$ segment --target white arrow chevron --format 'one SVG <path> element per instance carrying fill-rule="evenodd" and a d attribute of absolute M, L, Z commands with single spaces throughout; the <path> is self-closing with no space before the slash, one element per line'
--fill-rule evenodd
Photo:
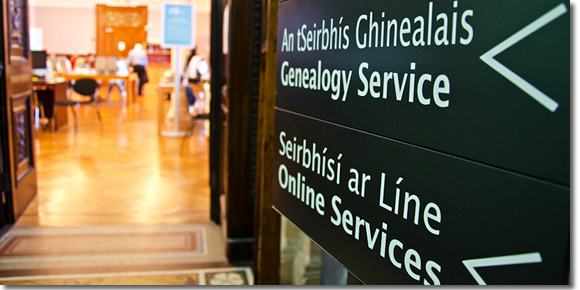
<path fill-rule="evenodd" d="M 480 286 L 481 285 L 487 285 L 475 269 L 475 268 L 479 267 L 483 267 L 500 266 L 521 264 L 538 263 L 542 262 L 541 254 L 538 252 L 533 253 L 514 255 L 494 257 L 476 259 L 466 260 L 462 261 L 464 265 Z"/>
<path fill-rule="evenodd" d="M 532 85 L 499 62 L 493 58 L 494 57 L 521 40 L 544 26 L 555 19 L 567 12 L 566 6 L 562 3 L 557 6 L 542 16 L 502 42 L 487 52 L 480 56 L 480 59 L 490 66 L 525 92 L 553 113 L 557 109 L 559 104 Z"/>

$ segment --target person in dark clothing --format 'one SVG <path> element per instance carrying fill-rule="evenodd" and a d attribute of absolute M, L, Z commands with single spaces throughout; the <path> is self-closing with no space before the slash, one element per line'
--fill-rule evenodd
<path fill-rule="evenodd" d="M 139 81 L 138 92 L 139 96 L 142 96 L 142 91 L 143 85 L 149 81 L 146 69 L 148 62 L 147 54 L 143 47 L 140 43 L 136 43 L 134 47 L 129 53 L 127 59 L 127 65 L 133 68 L 133 71 L 138 74 Z"/>
<path fill-rule="evenodd" d="M 137 73 L 138 75 L 139 80 L 138 93 L 139 96 L 143 96 L 143 92 L 142 94 L 143 89 L 143 85 L 149 81 L 148 78 L 147 72 L 146 71 L 145 66 L 139 65 L 135 65 L 131 67 L 133 67 L 133 71 Z"/>

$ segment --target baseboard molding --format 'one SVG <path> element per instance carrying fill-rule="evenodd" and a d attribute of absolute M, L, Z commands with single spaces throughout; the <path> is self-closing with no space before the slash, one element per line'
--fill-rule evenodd
<path fill-rule="evenodd" d="M 228 238 L 227 249 L 227 255 L 229 262 L 233 264 L 236 263 L 241 263 L 253 260 L 253 254 L 254 238 Z"/>

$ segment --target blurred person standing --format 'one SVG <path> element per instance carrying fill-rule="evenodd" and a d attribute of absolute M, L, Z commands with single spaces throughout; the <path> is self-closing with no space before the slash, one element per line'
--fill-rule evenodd
<path fill-rule="evenodd" d="M 139 82 L 138 91 L 138 95 L 142 97 L 142 91 L 143 85 L 149 81 L 148 78 L 146 68 L 148 64 L 148 60 L 146 51 L 143 48 L 142 44 L 138 43 L 129 51 L 127 58 L 127 64 L 132 70 L 138 74 Z"/>
<path fill-rule="evenodd" d="M 209 80 L 210 74 L 210 70 L 204 55 L 196 55 L 196 50 L 194 47 L 186 62 L 182 79 L 182 85 L 185 89 L 189 105 L 189 111 L 192 116 L 205 113 L 203 104 L 201 104 L 205 98 L 205 94 L 203 86 L 203 82 Z M 193 88 L 196 88 L 195 92 Z M 195 102 L 199 100 L 200 102 Z"/>

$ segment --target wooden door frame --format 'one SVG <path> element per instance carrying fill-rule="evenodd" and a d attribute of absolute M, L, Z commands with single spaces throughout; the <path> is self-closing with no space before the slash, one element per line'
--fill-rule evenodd
<path fill-rule="evenodd" d="M 275 104 L 276 68 L 277 0 L 212 0 L 211 35 L 212 98 L 210 122 L 211 219 L 217 223 L 221 223 L 225 233 L 228 260 L 232 263 L 251 260 L 254 269 L 255 283 L 275 285 L 279 283 L 280 243 L 280 215 L 272 209 L 273 171 L 273 151 Z M 222 49 L 224 5 L 230 3 L 229 12 L 229 23 L 236 23 L 227 27 L 228 39 L 227 53 Z M 226 196 L 224 208 L 225 212 L 220 212 L 219 199 L 222 194 Z M 220 144 L 225 143 L 231 144 L 227 150 L 220 155 Z M 224 172 L 220 172 L 220 166 L 224 162 L 228 169 Z M 224 128 L 220 123 L 227 122 L 227 132 L 221 132 Z M 222 113 L 222 106 L 226 106 L 227 114 Z M 221 185 L 225 179 L 226 189 Z"/>
<path fill-rule="evenodd" d="M 210 171 L 210 187 L 211 191 L 210 198 L 210 219 L 217 224 L 221 224 L 220 198 L 221 192 L 219 184 L 222 178 L 220 173 L 219 166 L 221 160 L 219 146 L 220 142 L 221 104 L 221 90 L 225 83 L 224 70 L 224 60 L 222 48 L 223 44 L 222 39 L 223 23 L 223 9 L 222 0 L 212 0 L 211 9 L 210 58 L 210 65 L 212 73 L 210 84 L 211 99 L 210 104 L 210 135 L 209 139 L 210 145 L 209 161 Z"/>
<path fill-rule="evenodd" d="M 255 188 L 256 124 L 257 120 L 256 111 L 258 104 L 258 90 L 259 76 L 258 71 L 259 55 L 254 54 L 256 44 L 255 41 L 260 39 L 260 29 L 255 29 L 255 25 L 259 25 L 260 19 L 256 19 L 255 10 L 262 7 L 253 7 L 255 0 L 238 0 L 229 2 L 229 44 L 226 59 L 226 77 L 227 91 L 225 104 L 228 108 L 227 119 L 227 150 L 222 154 L 227 154 L 227 170 L 225 176 L 227 183 L 225 193 L 225 222 L 221 222 L 226 233 L 227 243 L 226 253 L 231 263 L 243 263 L 251 261 L 254 244 L 254 220 Z"/>
<path fill-rule="evenodd" d="M 1 83 L 2 118 L 6 121 L 2 126 L 2 145 L 5 174 L 4 181 L 5 198 L 1 199 L 5 207 L 12 214 L 8 217 L 9 222 L 13 222 L 22 214 L 37 192 L 36 161 L 34 146 L 36 134 L 32 126 L 33 114 L 30 51 L 29 39 L 28 0 L 20 0 L 15 2 L 20 11 L 11 11 L 9 1 L 2 1 L 3 53 L 1 58 L 5 68 L 3 74 L 0 78 Z M 18 21 L 11 19 L 18 14 Z M 11 26 L 14 22 L 20 25 Z"/>
<path fill-rule="evenodd" d="M 274 163 L 275 121 L 276 89 L 276 56 L 278 5 L 278 0 L 261 0 L 263 8 L 261 14 L 261 21 L 260 76 L 259 99 L 257 129 L 256 184 L 256 194 L 254 232 L 255 240 L 254 261 L 255 283 L 261 285 L 276 285 L 280 283 L 280 223 L 281 216 L 272 208 L 272 200 L 274 184 Z"/>

